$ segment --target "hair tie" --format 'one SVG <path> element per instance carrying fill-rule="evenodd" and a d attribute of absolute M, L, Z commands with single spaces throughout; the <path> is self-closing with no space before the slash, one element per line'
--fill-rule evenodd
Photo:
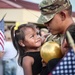
<path fill-rule="evenodd" d="M 20 24 L 19 22 L 16 22 L 16 24 L 14 28 L 14 30 L 18 30 L 18 28 Z"/>

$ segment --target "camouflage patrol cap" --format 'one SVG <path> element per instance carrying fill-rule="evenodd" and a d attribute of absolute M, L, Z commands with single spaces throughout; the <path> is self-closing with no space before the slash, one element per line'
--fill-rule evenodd
<path fill-rule="evenodd" d="M 43 0 L 39 5 L 39 7 L 41 11 L 41 15 L 38 20 L 38 23 L 42 23 L 42 24 L 46 23 L 52 19 L 56 13 L 57 13 L 63 10 L 69 8 L 67 7 L 71 6 L 71 4 L 69 0 Z"/>

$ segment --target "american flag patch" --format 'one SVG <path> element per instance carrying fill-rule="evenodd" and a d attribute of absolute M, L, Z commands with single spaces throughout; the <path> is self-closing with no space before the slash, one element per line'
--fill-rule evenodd
<path fill-rule="evenodd" d="M 75 75 L 75 54 L 72 48 L 70 51 L 69 49 L 69 51 L 61 60 L 57 65 L 53 71 L 51 71 L 53 72 L 48 75 Z"/>
<path fill-rule="evenodd" d="M 4 17 L 0 22 L 0 51 L 3 51 L 4 49 Z"/>

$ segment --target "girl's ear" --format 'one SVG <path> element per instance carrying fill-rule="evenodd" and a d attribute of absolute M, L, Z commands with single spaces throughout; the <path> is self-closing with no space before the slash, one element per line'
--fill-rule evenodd
<path fill-rule="evenodd" d="M 20 46 L 25 47 L 25 43 L 24 45 L 23 40 L 19 40 L 18 42 Z"/>

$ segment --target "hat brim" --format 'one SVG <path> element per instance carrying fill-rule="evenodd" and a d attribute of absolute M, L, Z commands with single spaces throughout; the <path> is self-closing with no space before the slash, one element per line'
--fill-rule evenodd
<path fill-rule="evenodd" d="M 37 23 L 42 24 L 49 22 L 54 16 L 56 14 L 52 14 L 42 15 L 42 13 L 37 22 Z"/>
<path fill-rule="evenodd" d="M 44 24 L 32 22 L 28 22 L 28 23 L 33 24 L 40 28 L 46 28 L 46 26 Z"/>

